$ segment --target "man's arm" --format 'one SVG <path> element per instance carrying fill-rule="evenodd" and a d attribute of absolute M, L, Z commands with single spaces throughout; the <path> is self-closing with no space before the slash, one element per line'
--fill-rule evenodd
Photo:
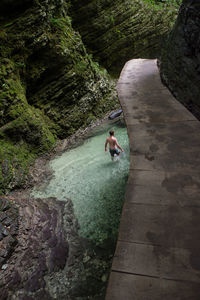
<path fill-rule="evenodd" d="M 105 153 L 107 151 L 107 147 L 108 141 L 106 138 L 105 147 Z"/>
<path fill-rule="evenodd" d="M 118 143 L 116 139 L 116 144 L 117 148 L 119 148 L 123 153 L 124 151 Z"/>

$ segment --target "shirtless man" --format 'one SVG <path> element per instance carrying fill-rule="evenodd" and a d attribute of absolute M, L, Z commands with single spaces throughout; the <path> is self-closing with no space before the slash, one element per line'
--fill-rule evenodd
<path fill-rule="evenodd" d="M 114 155 L 115 153 L 118 157 L 120 155 L 120 151 L 116 148 L 119 148 L 123 153 L 124 151 L 118 143 L 116 138 L 114 136 L 114 131 L 112 130 L 109 132 L 110 136 L 106 138 L 105 147 L 105 153 L 107 150 L 107 144 L 109 144 L 109 151 L 111 155 L 111 159 L 113 160 L 114 159 Z"/>

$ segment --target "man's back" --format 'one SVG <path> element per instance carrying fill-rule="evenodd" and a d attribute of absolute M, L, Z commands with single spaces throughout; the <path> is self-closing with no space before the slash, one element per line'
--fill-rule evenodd
<path fill-rule="evenodd" d="M 115 149 L 116 148 L 117 140 L 115 137 L 112 136 L 107 138 L 107 142 L 109 143 L 109 148 L 111 149 Z"/>

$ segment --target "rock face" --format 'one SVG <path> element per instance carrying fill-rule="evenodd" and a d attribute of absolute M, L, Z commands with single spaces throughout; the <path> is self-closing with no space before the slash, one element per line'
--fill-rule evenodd
<path fill-rule="evenodd" d="M 73 30 L 68 12 L 69 1 L 57 0 L 20 0 L 20 2 L 3 0 L 0 5 L 0 87 L 0 159 L 1 163 L 0 170 L 0 195 L 8 188 L 20 185 L 31 162 L 38 155 L 52 148 L 57 138 L 65 138 L 82 126 L 87 126 L 92 120 L 113 108 L 116 104 L 116 97 L 113 97 L 112 88 L 106 72 L 100 70 L 99 66 L 93 61 L 86 51 L 79 34 Z"/>
<path fill-rule="evenodd" d="M 16 237 L 18 233 L 18 212 L 15 206 L 10 204 L 7 198 L 1 198 L 0 201 L 0 267 L 7 268 L 7 264 L 6 264 L 8 259 L 12 254 L 14 250 L 17 243 L 17 241 Z"/>
<path fill-rule="evenodd" d="M 72 6 L 71 8 L 73 25 L 80 33 L 85 44 L 92 54 L 111 72 L 118 75 L 126 61 L 133 58 L 155 58 L 159 56 L 163 41 L 166 37 L 171 27 L 174 23 L 177 12 L 175 7 L 164 6 L 159 9 L 156 5 L 151 5 L 140 0 L 117 0 L 113 1 L 109 0 L 86 0 L 82 1 L 76 0 L 71 0 Z"/>
<path fill-rule="evenodd" d="M 94 61 L 91 55 L 115 74 L 129 58 L 138 57 L 154 57 L 160 53 L 160 43 L 168 31 L 176 16 L 176 9 L 163 8 L 159 10 L 141 0 L 114 1 L 108 0 L 86 0 L 82 1 L 72 0 L 22 0 L 18 1 L 10 0 L 2 0 L 0 4 L 0 133 L 0 195 L 8 190 L 21 185 L 32 161 L 42 153 L 46 152 L 54 146 L 57 139 L 69 136 L 81 127 L 85 127 L 98 117 L 118 106 L 117 97 L 107 72 Z"/>
<path fill-rule="evenodd" d="M 1 239 L 0 244 L 0 290 L 1 300 L 18 299 L 49 299 L 67 299 L 69 292 L 69 283 L 75 269 L 71 270 L 70 265 L 77 258 L 79 254 L 73 245 L 73 238 L 78 244 L 77 233 L 77 222 L 73 215 L 73 210 L 70 201 L 65 202 L 57 201 L 52 197 L 47 199 L 16 199 L 16 206 L 19 210 L 19 217 L 14 211 L 13 204 L 10 208 L 1 206 L 0 219 L 1 217 L 0 228 Z M 53 279 L 67 267 L 65 282 L 64 293 L 61 286 L 55 285 Z M 0 204 L 5 203 L 5 199 L 0 199 Z M 71 271 L 71 276 L 67 273 Z"/>
<path fill-rule="evenodd" d="M 179 12 L 179 15 L 173 30 L 170 35 L 165 48 L 162 54 L 161 61 L 161 73 L 162 79 L 176 97 L 199 118 L 200 118 L 200 63 L 200 1 L 184 0 Z"/>

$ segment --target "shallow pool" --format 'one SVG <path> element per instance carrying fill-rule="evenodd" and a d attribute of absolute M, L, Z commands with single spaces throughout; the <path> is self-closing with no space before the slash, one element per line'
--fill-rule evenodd
<path fill-rule="evenodd" d="M 55 196 L 58 200 L 63 200 L 67 198 L 71 199 L 74 205 L 74 211 L 80 225 L 80 229 L 79 233 L 81 237 L 88 239 L 97 245 L 102 245 L 116 241 L 119 224 L 120 216 L 124 199 L 125 187 L 128 176 L 129 168 L 129 151 L 127 131 L 123 123 L 120 121 L 111 124 L 107 123 L 95 130 L 90 137 L 85 140 L 81 145 L 62 154 L 49 163 L 55 175 L 48 184 L 42 186 L 33 192 L 34 197 L 44 197 Z M 104 148 L 105 140 L 110 129 L 114 130 L 119 143 L 126 152 L 121 155 L 120 160 L 111 161 L 109 151 L 105 152 Z"/>

